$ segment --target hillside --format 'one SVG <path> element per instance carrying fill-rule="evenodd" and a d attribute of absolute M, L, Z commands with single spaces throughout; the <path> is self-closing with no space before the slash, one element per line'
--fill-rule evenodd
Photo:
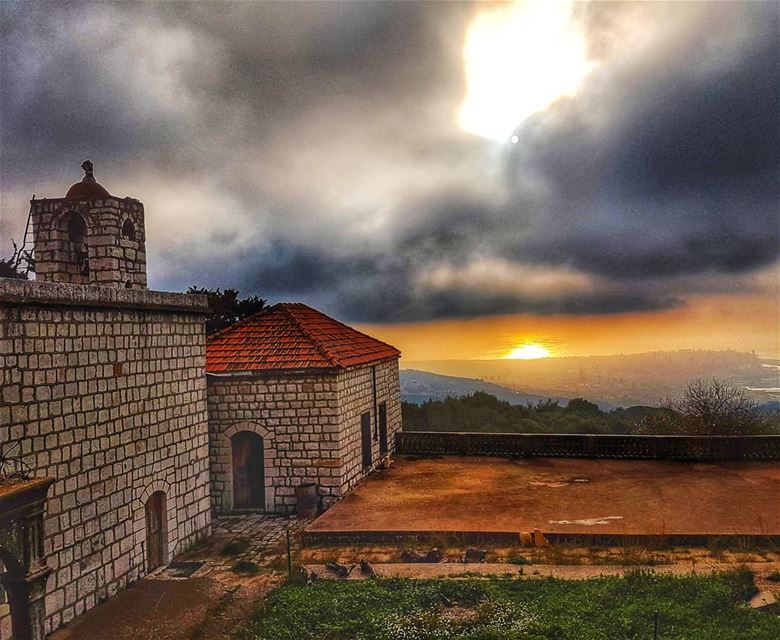
<path fill-rule="evenodd" d="M 403 402 L 418 404 L 431 400 L 441 400 L 452 397 L 459 397 L 479 392 L 487 393 L 498 399 L 514 405 L 521 405 L 532 404 L 549 399 L 549 396 L 525 393 L 482 380 L 477 379 L 443 375 L 410 369 L 405 369 L 400 372 L 401 397 Z M 557 398 L 552 398 L 565 404 L 566 398 Z"/>

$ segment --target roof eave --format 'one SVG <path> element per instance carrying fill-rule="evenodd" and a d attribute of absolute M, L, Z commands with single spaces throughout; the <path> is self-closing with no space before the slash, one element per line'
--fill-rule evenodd
<path fill-rule="evenodd" d="M 290 376 L 313 375 L 334 375 L 346 370 L 342 368 L 331 367 L 327 368 L 311 368 L 300 368 L 294 369 L 290 368 L 256 369 L 247 369 L 227 371 L 206 371 L 207 377 L 220 378 L 257 377 Z"/>

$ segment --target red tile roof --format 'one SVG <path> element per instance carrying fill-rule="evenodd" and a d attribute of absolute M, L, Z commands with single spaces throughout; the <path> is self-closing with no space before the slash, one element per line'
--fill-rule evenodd
<path fill-rule="evenodd" d="M 324 369 L 342 369 L 400 356 L 400 351 L 394 347 L 360 332 L 306 305 L 298 303 L 280 303 L 238 322 L 208 338 L 206 352 L 206 371 L 213 372 Z"/>

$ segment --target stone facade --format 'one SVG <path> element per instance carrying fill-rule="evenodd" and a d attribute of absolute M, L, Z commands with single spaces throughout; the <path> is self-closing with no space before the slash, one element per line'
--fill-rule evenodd
<path fill-rule="evenodd" d="M 339 423 L 341 427 L 340 450 L 342 469 L 340 478 L 339 497 L 343 497 L 371 471 L 376 468 L 384 457 L 380 449 L 379 431 L 382 405 L 386 414 L 388 455 L 395 451 L 395 433 L 401 429 L 402 422 L 398 357 L 390 360 L 348 370 L 338 374 L 338 393 Z M 361 433 L 361 415 L 369 411 L 372 435 L 371 442 L 372 464 L 368 468 L 362 466 Z"/>
<path fill-rule="evenodd" d="M 0 442 L 6 455 L 18 455 L 34 474 L 55 479 L 46 502 L 44 551 L 46 564 L 51 568 L 46 597 L 47 630 L 55 629 L 147 572 L 147 499 L 156 492 L 164 492 L 161 555 L 165 561 L 207 533 L 210 527 L 209 464 L 205 368 L 204 297 L 114 288 L 0 279 Z M 8 606 L 0 603 L 0 638 L 10 636 Z"/>
<path fill-rule="evenodd" d="M 291 513 L 296 507 L 295 487 L 311 481 L 317 484 L 322 507 L 326 508 L 342 497 L 394 450 L 394 434 L 401 426 L 400 391 L 397 357 L 386 360 L 345 370 L 265 374 L 261 372 L 208 375 L 208 399 L 211 451 L 212 503 L 219 514 L 233 510 L 233 476 L 231 437 L 242 431 L 251 431 L 263 437 L 265 492 L 265 511 Z M 361 416 L 369 412 L 372 428 L 372 463 L 364 467 L 362 463 L 361 434 Z M 379 405 L 384 405 L 387 418 L 388 452 L 382 457 L 377 437 Z"/>
<path fill-rule="evenodd" d="M 132 198 L 117 199 L 110 196 L 104 199 L 78 198 L 39 199 L 31 201 L 31 216 L 35 241 L 35 268 L 37 280 L 102 285 L 135 289 L 145 289 L 147 284 L 146 271 L 144 209 L 142 203 Z"/>

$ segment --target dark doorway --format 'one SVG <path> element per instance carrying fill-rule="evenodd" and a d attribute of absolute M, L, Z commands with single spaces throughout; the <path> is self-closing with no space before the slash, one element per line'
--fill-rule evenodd
<path fill-rule="evenodd" d="M 32 625 L 31 613 L 29 607 L 29 590 L 24 579 L 24 571 L 17 560 L 1 546 L 0 549 L 0 594 L 0 604 L 9 604 L 11 619 L 11 637 L 26 640 L 33 638 L 31 633 Z M 6 554 L 6 566 L 3 562 L 4 554 Z"/>
<path fill-rule="evenodd" d="M 379 426 L 379 437 L 380 457 L 386 455 L 388 452 L 388 441 L 387 418 L 387 410 L 386 403 L 381 403 L 378 408 Z"/>
<path fill-rule="evenodd" d="M 263 509 L 265 504 L 264 485 L 264 450 L 262 437 L 253 432 L 243 431 L 235 434 L 231 438 L 233 473 L 233 509 Z"/>
<path fill-rule="evenodd" d="M 372 462 L 370 412 L 366 412 L 361 415 L 361 434 L 362 456 L 362 462 L 363 468 L 367 468 L 371 466 Z"/>
<path fill-rule="evenodd" d="M 145 506 L 146 526 L 147 533 L 146 537 L 147 549 L 147 570 L 151 571 L 164 564 L 167 551 L 167 544 L 166 539 L 167 535 L 165 494 L 161 491 L 157 491 L 150 496 Z"/>

